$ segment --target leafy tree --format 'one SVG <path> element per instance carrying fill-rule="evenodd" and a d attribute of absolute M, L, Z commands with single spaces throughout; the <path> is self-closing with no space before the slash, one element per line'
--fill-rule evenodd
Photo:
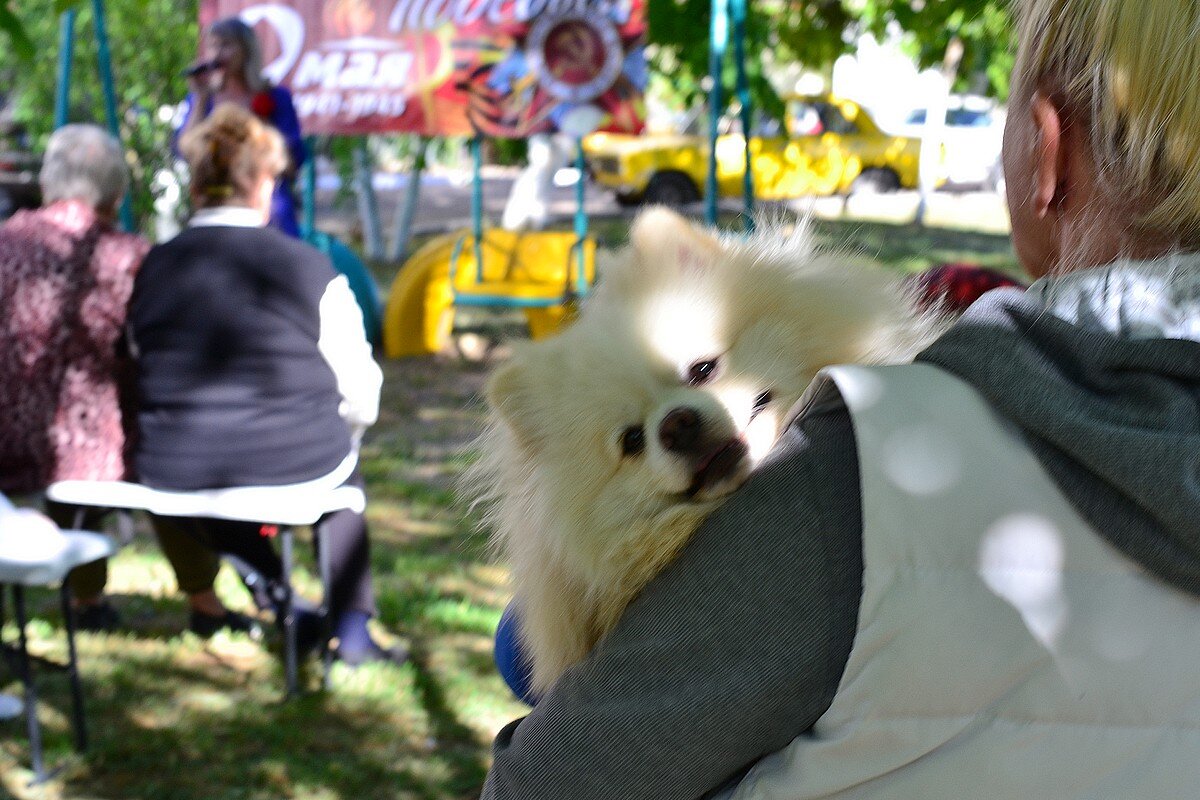
<path fill-rule="evenodd" d="M 35 48 L 19 19 L 11 8 L 11 0 L 0 0 L 0 32 L 8 38 L 14 52 L 25 61 L 31 61 L 35 52 Z"/>
<path fill-rule="evenodd" d="M 954 41 L 962 45 L 961 61 L 957 66 L 955 89 L 959 91 L 974 90 L 1006 98 L 1009 90 L 1009 78 L 1014 62 L 1014 41 L 1008 0 L 866 0 L 856 0 L 855 14 L 864 29 L 881 37 L 892 22 L 911 35 L 915 56 L 922 67 L 941 64 Z"/>
<path fill-rule="evenodd" d="M 962 56 L 957 71 L 957 90 L 981 90 L 1005 98 L 1013 60 L 1013 41 L 1007 0 L 751 0 L 746 35 L 747 66 L 755 104 L 777 115 L 782 110 L 763 69 L 769 65 L 801 64 L 812 69 L 826 69 L 837 57 L 849 51 L 860 33 L 871 33 L 882 39 L 894 23 L 909 35 L 909 50 L 923 68 L 942 62 L 952 41 L 962 43 Z M 650 54 L 658 79 L 654 88 L 674 103 L 685 107 L 698 103 L 707 95 L 708 39 L 712 0 L 655 0 L 648 4 Z M 733 87 L 733 66 L 730 58 L 725 65 L 724 86 Z"/>
<path fill-rule="evenodd" d="M 816 68 L 826 67 L 847 50 L 850 41 L 846 35 L 855 18 L 843 0 L 746 0 L 749 8 L 746 30 L 746 65 L 754 104 L 777 117 L 782 114 L 782 104 L 769 82 L 765 67 L 796 63 Z M 695 105 L 707 96 L 707 78 L 709 71 L 709 30 L 712 0 L 655 0 L 647 4 L 650 52 L 655 71 L 664 79 L 655 87 L 681 106 Z M 725 61 L 723 80 L 725 86 L 734 86 L 734 64 L 731 56 Z"/>
<path fill-rule="evenodd" d="M 158 170 L 171 164 L 173 122 L 170 113 L 186 92 L 186 82 L 180 73 L 195 56 L 198 28 L 197 0 L 106 0 L 105 9 L 118 101 L 120 131 L 128 150 L 133 179 L 134 212 L 142 223 L 151 216 L 157 190 L 153 180 Z M 60 11 L 68 7 L 78 8 L 69 120 L 105 123 L 105 111 L 98 67 L 97 44 L 93 31 L 92 4 L 81 0 L 57 0 L 53 6 L 37 0 L 0 0 L 0 39 L 7 35 L 14 44 L 24 38 L 38 57 L 28 59 L 20 46 L 0 49 L 0 85 L 10 88 L 15 118 L 24 123 L 40 147 L 53 129 Z"/>

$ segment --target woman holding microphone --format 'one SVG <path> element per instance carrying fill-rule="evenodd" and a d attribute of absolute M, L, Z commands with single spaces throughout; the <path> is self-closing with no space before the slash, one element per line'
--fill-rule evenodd
<path fill-rule="evenodd" d="M 230 103 L 248 110 L 277 130 L 284 140 L 289 160 L 274 189 L 271 205 L 270 225 L 294 237 L 300 236 L 294 193 L 294 177 L 307 155 L 291 94 L 285 87 L 272 85 L 262 74 L 261 48 L 253 29 L 239 18 L 229 17 L 214 22 L 207 32 L 200 60 L 187 70 L 190 92 L 186 99 L 183 121 L 178 132 L 181 136 L 207 118 L 218 105 Z"/>

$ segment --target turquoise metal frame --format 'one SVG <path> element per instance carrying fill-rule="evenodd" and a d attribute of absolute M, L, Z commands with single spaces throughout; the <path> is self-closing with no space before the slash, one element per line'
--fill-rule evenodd
<path fill-rule="evenodd" d="M 706 202 L 705 217 L 709 226 L 716 226 L 718 219 L 718 197 L 716 144 L 719 132 L 719 121 L 725 109 L 723 79 L 723 66 L 732 33 L 736 80 L 735 90 L 740 104 L 740 120 L 743 133 L 745 166 L 743 179 L 744 225 L 748 232 L 754 229 L 755 191 L 751 166 L 750 136 L 752 132 L 752 103 L 745 63 L 745 32 L 748 9 L 746 0 L 713 0 L 711 9 L 709 70 L 712 87 L 710 91 L 709 158 L 705 197 Z"/>
<path fill-rule="evenodd" d="M 117 103 L 104 4 L 103 0 L 92 0 L 92 8 L 95 34 L 97 41 L 98 66 L 105 105 L 108 130 L 117 140 L 121 141 Z M 68 123 L 71 81 L 74 56 L 74 39 L 77 10 L 69 7 L 60 17 L 60 40 L 55 103 L 55 129 Z M 120 216 L 122 228 L 127 231 L 133 231 L 135 224 L 130 195 L 128 191 L 121 201 Z"/>
<path fill-rule="evenodd" d="M 456 306 L 510 308 L 546 308 L 565 304 L 585 296 L 589 289 L 584 262 L 584 249 L 589 227 L 584 202 L 585 159 L 581 140 L 576 139 L 576 165 L 580 175 L 576 183 L 576 208 L 573 225 L 576 238 L 570 249 L 575 264 L 568 264 L 563 296 L 554 298 L 526 298 L 458 291 L 456 278 L 458 266 L 465 243 L 465 235 L 456 241 L 450 260 L 450 284 Z M 473 175 L 471 201 L 473 246 L 477 284 L 484 283 L 482 176 L 482 136 L 473 136 L 470 145 Z"/>

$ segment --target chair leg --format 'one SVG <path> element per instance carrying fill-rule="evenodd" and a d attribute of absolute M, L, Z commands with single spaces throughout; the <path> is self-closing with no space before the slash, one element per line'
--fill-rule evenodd
<path fill-rule="evenodd" d="M 38 784 L 45 780 L 40 726 L 37 716 L 37 693 L 27 647 L 26 626 L 27 622 L 24 593 L 24 587 L 14 583 L 12 590 L 16 618 L 18 629 L 19 665 L 22 682 L 24 686 L 26 719 L 31 751 L 31 758 L 34 775 L 34 784 Z"/>
<path fill-rule="evenodd" d="M 72 697 L 72 709 L 76 749 L 81 754 L 87 749 L 87 734 L 82 686 L 78 668 L 78 662 L 75 638 L 75 614 L 71 604 L 71 593 L 68 582 L 64 580 L 60 589 L 62 612 L 66 629 L 68 649 L 68 668 Z"/>
<path fill-rule="evenodd" d="M 321 539 L 324 527 L 319 523 L 313 526 L 313 536 L 316 541 L 322 590 L 322 597 L 320 610 L 322 625 L 322 689 L 330 690 L 331 675 L 334 653 L 330 646 L 333 621 L 330 601 L 332 572 L 330 548 Z"/>
<path fill-rule="evenodd" d="M 296 620 L 294 610 L 294 593 L 292 581 L 293 547 L 293 530 L 289 525 L 280 530 L 281 543 L 282 579 L 284 597 L 282 605 L 284 636 L 284 656 L 285 664 L 286 696 L 290 699 L 298 694 L 298 664 Z"/>

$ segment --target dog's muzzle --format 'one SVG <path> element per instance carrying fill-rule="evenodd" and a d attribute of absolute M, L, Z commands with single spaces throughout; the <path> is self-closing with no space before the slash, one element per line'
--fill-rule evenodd
<path fill-rule="evenodd" d="M 733 474 L 749 455 L 748 444 L 740 437 L 714 438 L 706 428 L 703 415 L 696 409 L 688 407 L 680 407 L 669 410 L 662 420 L 657 431 L 659 441 L 665 451 L 687 459 L 694 477 L 685 494 L 689 498 L 715 486 Z"/>

